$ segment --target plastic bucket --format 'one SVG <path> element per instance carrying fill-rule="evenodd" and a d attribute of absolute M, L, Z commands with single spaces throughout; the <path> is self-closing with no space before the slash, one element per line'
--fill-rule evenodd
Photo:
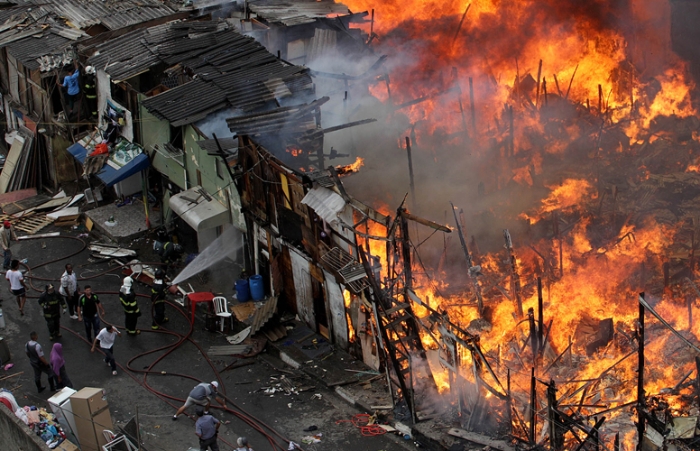
<path fill-rule="evenodd" d="M 263 279 L 261 275 L 254 275 L 250 277 L 249 283 L 250 293 L 252 300 L 257 301 L 264 299 L 264 292 Z"/>
<path fill-rule="evenodd" d="M 247 302 L 250 298 L 250 288 L 249 283 L 247 279 L 237 279 L 235 285 L 237 296 L 237 300 L 240 302 Z"/>

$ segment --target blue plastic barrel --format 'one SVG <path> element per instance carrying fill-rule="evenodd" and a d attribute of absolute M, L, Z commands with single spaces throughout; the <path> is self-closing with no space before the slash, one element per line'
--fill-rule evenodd
<path fill-rule="evenodd" d="M 249 283 L 250 293 L 252 300 L 257 301 L 264 299 L 264 292 L 263 279 L 261 275 L 254 275 L 250 277 Z"/>
<path fill-rule="evenodd" d="M 249 283 L 247 279 L 238 279 L 235 284 L 235 287 L 237 295 L 237 300 L 240 302 L 247 302 L 250 298 L 250 290 Z"/>

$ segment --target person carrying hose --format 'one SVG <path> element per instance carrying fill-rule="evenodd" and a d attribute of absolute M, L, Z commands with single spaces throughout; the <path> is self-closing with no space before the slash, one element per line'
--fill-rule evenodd
<path fill-rule="evenodd" d="M 125 313 L 125 329 L 128 335 L 134 336 L 140 334 L 140 330 L 137 329 L 137 325 L 138 317 L 141 315 L 135 293 L 132 288 L 133 280 L 129 275 L 123 279 L 123 284 L 120 290 L 119 298 Z"/>
<path fill-rule="evenodd" d="M 165 279 L 165 274 L 164 270 L 159 268 L 155 272 L 155 276 L 151 290 L 151 298 L 153 306 L 153 313 L 152 330 L 158 330 L 162 324 L 170 320 L 165 315 L 166 288 Z"/>

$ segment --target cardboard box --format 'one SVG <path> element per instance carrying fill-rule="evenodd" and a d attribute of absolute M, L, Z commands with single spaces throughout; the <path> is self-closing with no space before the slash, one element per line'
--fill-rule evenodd
<path fill-rule="evenodd" d="M 58 451 L 80 451 L 80 449 L 76 445 L 71 442 L 65 439 L 62 443 L 55 448 L 54 449 Z"/>
<path fill-rule="evenodd" d="M 113 430 L 113 427 L 108 403 L 104 395 L 103 389 L 99 388 L 85 387 L 70 397 L 72 411 L 75 418 L 76 430 L 76 434 L 81 446 L 81 451 L 100 451 L 102 446 L 107 443 L 103 433 L 104 430 Z"/>

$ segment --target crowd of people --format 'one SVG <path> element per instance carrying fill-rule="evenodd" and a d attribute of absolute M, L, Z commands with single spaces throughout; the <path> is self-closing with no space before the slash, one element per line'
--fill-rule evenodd
<path fill-rule="evenodd" d="M 98 349 L 104 354 L 104 361 L 114 376 L 118 375 L 114 349 L 115 343 L 122 334 L 118 327 L 108 323 L 103 326 L 100 318 L 105 316 L 106 312 L 98 294 L 93 292 L 90 285 L 80 286 L 71 264 L 66 264 L 58 289 L 51 283 L 47 284 L 38 299 L 38 303 L 47 325 L 50 342 L 61 339 L 61 316 L 68 314 L 71 319 L 84 322 L 85 336 L 93 353 Z M 25 345 L 25 351 L 34 373 L 34 381 L 39 394 L 48 388 L 42 384 L 42 375 L 46 374 L 50 391 L 58 391 L 65 387 L 74 388 L 69 377 L 63 353 L 63 344 L 59 342 L 54 343 L 48 357 L 39 341 L 39 334 L 32 330 L 29 341 Z M 191 406 L 196 406 L 195 433 L 199 440 L 201 450 L 218 451 L 217 437 L 221 422 L 209 413 L 209 408 L 212 397 L 225 408 L 224 398 L 218 393 L 219 383 L 215 381 L 196 385 L 189 394 L 185 403 L 173 416 L 174 421 Z M 123 279 L 119 294 L 119 300 L 124 312 L 124 329 L 129 336 L 137 336 L 141 332 L 136 325 L 141 314 L 134 287 L 134 280 L 128 276 Z M 165 306 L 167 287 L 164 270 L 157 269 L 151 290 L 152 314 L 152 329 L 157 330 L 169 319 L 165 315 Z M 11 292 L 17 299 L 20 314 L 24 315 L 27 286 L 24 275 L 20 269 L 20 260 L 11 259 L 5 276 Z M 245 436 L 238 439 L 238 451 L 252 451 Z M 8 244 L 5 255 L 11 255 Z"/>

